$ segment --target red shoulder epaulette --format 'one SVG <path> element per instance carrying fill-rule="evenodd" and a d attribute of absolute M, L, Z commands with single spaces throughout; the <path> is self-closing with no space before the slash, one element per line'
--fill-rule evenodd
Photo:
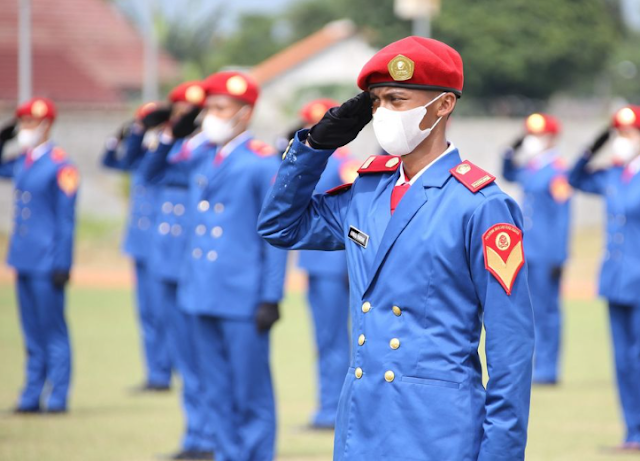
<path fill-rule="evenodd" d="M 470 162 L 466 160 L 450 170 L 451 174 L 471 191 L 475 193 L 495 181 L 496 177 L 488 173 Z"/>
<path fill-rule="evenodd" d="M 357 171 L 358 174 L 367 174 L 387 172 L 394 172 L 400 167 L 400 158 L 396 156 L 382 155 L 370 156 L 360 167 Z"/>
<path fill-rule="evenodd" d="M 353 183 L 346 183 L 331 189 L 325 192 L 326 194 L 331 195 L 336 195 L 340 193 L 348 190 L 352 187 Z"/>
<path fill-rule="evenodd" d="M 59 163 L 63 161 L 67 158 L 67 155 L 65 151 L 58 147 L 54 147 L 52 150 L 51 155 L 52 162 Z"/>
<path fill-rule="evenodd" d="M 270 146 L 265 142 L 258 140 L 254 139 L 249 141 L 248 145 L 249 149 L 259 156 L 264 157 L 270 156 L 275 154 L 277 152 Z"/>

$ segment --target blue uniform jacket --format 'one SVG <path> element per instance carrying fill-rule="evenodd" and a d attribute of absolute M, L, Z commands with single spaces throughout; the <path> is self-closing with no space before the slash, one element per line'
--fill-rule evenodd
<path fill-rule="evenodd" d="M 151 243 L 152 250 L 148 259 L 151 272 L 165 281 L 178 282 L 180 274 L 180 269 L 187 248 L 189 224 L 187 206 L 189 194 L 187 184 L 183 183 L 170 184 L 166 182 L 160 186 L 155 186 L 145 183 L 149 187 L 156 187 L 156 199 L 159 208 L 155 214 Z M 180 162 L 194 158 L 209 148 L 207 140 L 202 133 L 188 140 L 182 139 L 178 140 L 174 143 L 160 143 L 154 155 L 166 157 L 170 163 Z M 147 156 L 144 161 L 148 161 L 151 156 Z"/>
<path fill-rule="evenodd" d="M 584 157 L 578 161 L 570 173 L 569 182 L 575 188 L 588 193 L 600 195 L 605 198 L 607 211 L 606 230 L 606 249 L 600 272 L 599 294 L 610 302 L 635 306 L 640 303 L 640 239 L 640 178 L 637 173 L 627 180 L 623 179 L 624 167 L 616 166 L 604 170 L 592 171 L 588 168 L 588 158 Z"/>
<path fill-rule="evenodd" d="M 264 144 L 251 138 L 248 133 L 243 133 L 225 147 L 230 154 L 218 165 L 213 162 L 219 147 L 212 146 L 200 155 L 172 163 L 160 151 L 152 154 L 142 171 L 147 180 L 155 184 L 185 184 L 189 190 L 187 209 L 189 226 L 187 249 L 181 269 L 179 296 L 181 306 L 188 312 L 225 318 L 249 319 L 253 317 L 260 302 L 279 302 L 282 297 L 287 253 L 273 248 L 261 239 L 256 230 L 258 214 L 278 168 L 279 157 L 266 152 Z"/>
<path fill-rule="evenodd" d="M 524 217 L 524 245 L 527 258 L 530 263 L 537 263 L 555 266 L 562 266 L 566 261 L 568 254 L 570 223 L 570 188 L 567 182 L 567 169 L 554 151 L 550 151 L 522 167 L 516 166 L 510 153 L 505 154 L 503 165 L 503 176 L 508 181 L 517 183 L 522 187 L 524 195 L 521 205 Z"/>
<path fill-rule="evenodd" d="M 332 251 L 334 252 L 306 250 L 299 253 L 298 266 L 306 271 L 309 275 L 323 275 L 346 276 L 347 272 L 346 256 L 343 251 Z M 323 193 L 353 179 L 343 177 L 350 174 L 350 165 L 354 162 L 348 158 L 346 150 L 340 155 L 334 155 L 329 160 L 327 166 L 320 179 L 315 189 L 315 193 Z"/>
<path fill-rule="evenodd" d="M 66 158 L 66 154 L 51 143 L 38 147 L 45 150 L 41 157 L 28 166 L 25 155 L 6 161 L 0 161 L 0 177 L 12 178 L 14 182 L 14 227 L 8 253 L 8 264 L 21 273 L 49 273 L 55 271 L 69 272 L 72 265 L 73 242 L 75 225 L 75 208 L 79 178 L 76 167 Z"/>
<path fill-rule="evenodd" d="M 305 132 L 299 132 L 281 167 L 259 221 L 259 232 L 271 243 L 279 248 L 337 250 L 346 249 L 349 274 L 353 345 L 350 370 L 344 384 L 337 417 L 334 460 L 511 461 L 524 460 L 530 397 L 533 347 L 533 319 L 525 266 L 515 279 L 510 296 L 484 265 L 483 234 L 499 222 L 522 227 L 522 216 L 517 204 L 493 183 L 474 194 L 452 176 L 449 170 L 461 162 L 456 150 L 434 163 L 406 193 L 392 217 L 389 199 L 400 172 L 361 175 L 350 189 L 336 195 L 311 195 L 333 151 L 313 150 L 299 141 Z M 478 349 L 483 322 L 487 330 L 486 347 L 489 381 L 485 392 Z M 353 228 L 369 237 L 365 248 L 348 238 Z"/>
<path fill-rule="evenodd" d="M 157 205 L 156 192 L 153 187 L 147 186 L 139 172 L 139 167 L 145 155 L 147 150 L 143 145 L 144 132 L 138 132 L 133 129 L 124 141 L 124 151 L 119 158 L 117 149 L 106 149 L 102 162 L 105 167 L 121 171 L 131 172 L 129 216 L 123 244 L 123 251 L 134 259 L 146 261 L 151 250 L 151 243 L 152 226 Z"/>

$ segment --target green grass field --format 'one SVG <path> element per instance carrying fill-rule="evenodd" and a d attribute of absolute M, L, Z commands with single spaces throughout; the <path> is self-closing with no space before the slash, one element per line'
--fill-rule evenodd
<path fill-rule="evenodd" d="M 21 385 L 24 355 L 12 286 L 0 284 L 0 407 L 7 410 L 0 413 L 0 461 L 147 461 L 176 449 L 181 431 L 182 419 L 177 392 L 159 395 L 132 395 L 128 389 L 142 381 L 141 366 L 136 324 L 129 290 L 74 288 L 70 290 L 68 315 L 74 351 L 74 381 L 70 414 L 63 416 L 13 416 L 10 411 Z M 568 302 L 566 308 L 564 378 L 562 386 L 555 388 L 538 388 L 534 390 L 527 461 L 602 461 L 620 458 L 603 452 L 601 448 L 621 442 L 622 433 L 612 376 L 607 317 L 601 302 Z M 314 406 L 314 357 L 306 308 L 300 295 L 291 294 L 283 306 L 283 319 L 274 330 L 272 360 L 277 390 L 279 418 L 278 458 L 284 460 L 331 460 L 332 437 L 331 433 L 311 433 L 303 428 Z M 632 455 L 623 459 L 637 459 Z"/>

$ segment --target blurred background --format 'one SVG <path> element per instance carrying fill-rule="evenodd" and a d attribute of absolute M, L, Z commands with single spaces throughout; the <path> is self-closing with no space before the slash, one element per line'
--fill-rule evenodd
<path fill-rule="evenodd" d="M 177 399 L 153 396 L 135 400 L 123 396 L 123 386 L 138 381 L 139 363 L 128 260 L 118 252 L 127 209 L 127 178 L 106 174 L 99 165 L 104 143 L 143 101 L 163 100 L 167 90 L 183 80 L 202 78 L 221 69 L 240 69 L 251 73 L 263 87 L 253 131 L 258 137 L 272 144 L 296 125 L 297 112 L 304 102 L 322 96 L 343 100 L 359 92 L 354 82 L 363 64 L 382 46 L 413 33 L 445 41 L 461 52 L 465 65 L 465 89 L 450 127 L 450 139 L 468 159 L 497 174 L 502 150 L 524 133 L 524 116 L 541 110 L 560 118 L 564 127 L 560 142 L 561 154 L 571 163 L 609 121 L 612 113 L 626 103 L 640 104 L 640 0 L 233 0 L 0 0 L 0 124 L 12 118 L 16 103 L 32 95 L 51 97 L 60 109 L 53 136 L 79 166 L 82 177 L 75 265 L 69 315 L 77 362 L 73 412 L 66 420 L 16 420 L 7 414 L 0 417 L 0 459 L 5 460 L 119 460 L 148 459 L 173 447 L 181 425 Z M 573 253 L 565 285 L 567 322 L 564 382 L 560 389 L 535 391 L 529 460 L 607 460 L 611 456 L 599 452 L 599 446 L 618 442 L 621 431 L 611 368 L 606 312 L 594 293 L 602 236 L 603 211 L 600 201 L 579 195 L 573 206 Z M 280 452 L 282 459 L 330 460 L 331 434 L 307 434 L 299 429 L 313 405 L 313 352 L 303 299 L 304 279 L 294 270 L 290 271 L 284 319 L 274 333 L 274 366 L 280 402 Z M 0 408 L 10 408 L 22 375 L 23 355 L 10 270 L 2 266 L 0 274 Z M 0 185 L 0 255 L 4 256 L 12 219 L 11 184 L 3 181 Z M 351 146 L 355 156 L 362 158 L 380 151 L 369 126 Z M 517 189 L 498 180 L 507 191 L 517 196 Z"/>

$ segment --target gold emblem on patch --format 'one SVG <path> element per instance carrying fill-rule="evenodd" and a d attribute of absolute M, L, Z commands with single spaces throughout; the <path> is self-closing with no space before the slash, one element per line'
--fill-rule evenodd
<path fill-rule="evenodd" d="M 399 159 L 396 157 L 394 157 L 386 162 L 385 166 L 388 168 L 390 168 L 394 167 L 399 163 Z"/>
<path fill-rule="evenodd" d="M 392 78 L 396 81 L 405 81 L 411 79 L 413 76 L 415 67 L 415 63 L 409 58 L 402 55 L 398 55 L 388 63 L 388 71 Z"/>
<path fill-rule="evenodd" d="M 541 133 L 544 129 L 546 124 L 545 119 L 541 114 L 536 113 L 531 115 L 527 118 L 526 125 L 528 130 L 533 133 Z"/>
<path fill-rule="evenodd" d="M 48 110 L 47 106 L 45 102 L 41 100 L 37 100 L 32 104 L 31 111 L 31 115 L 36 118 L 41 118 L 45 117 L 48 111 Z"/>
<path fill-rule="evenodd" d="M 471 170 L 471 166 L 469 164 L 463 163 L 464 164 L 460 164 L 456 169 L 456 172 L 461 175 L 465 175 L 467 173 Z"/>
<path fill-rule="evenodd" d="M 637 116 L 631 108 L 625 107 L 619 111 L 616 115 L 616 119 L 619 124 L 624 125 L 631 125 L 635 123 Z"/>
<path fill-rule="evenodd" d="M 199 85 L 193 85 L 186 89 L 185 98 L 189 103 L 198 105 L 202 103 L 205 97 L 205 92 Z"/>
<path fill-rule="evenodd" d="M 68 196 L 74 195 L 79 186 L 80 181 L 80 177 L 78 172 L 76 168 L 71 166 L 66 166 L 59 170 L 57 176 L 57 180 L 59 188 Z"/>
<path fill-rule="evenodd" d="M 244 78 L 238 75 L 228 78 L 226 85 L 227 90 L 230 94 L 235 95 L 243 95 L 247 90 L 248 84 Z"/>
<path fill-rule="evenodd" d="M 499 250 L 504 251 L 508 249 L 511 245 L 511 239 L 509 235 L 505 232 L 500 232 L 496 238 L 495 244 L 496 246 Z"/>

